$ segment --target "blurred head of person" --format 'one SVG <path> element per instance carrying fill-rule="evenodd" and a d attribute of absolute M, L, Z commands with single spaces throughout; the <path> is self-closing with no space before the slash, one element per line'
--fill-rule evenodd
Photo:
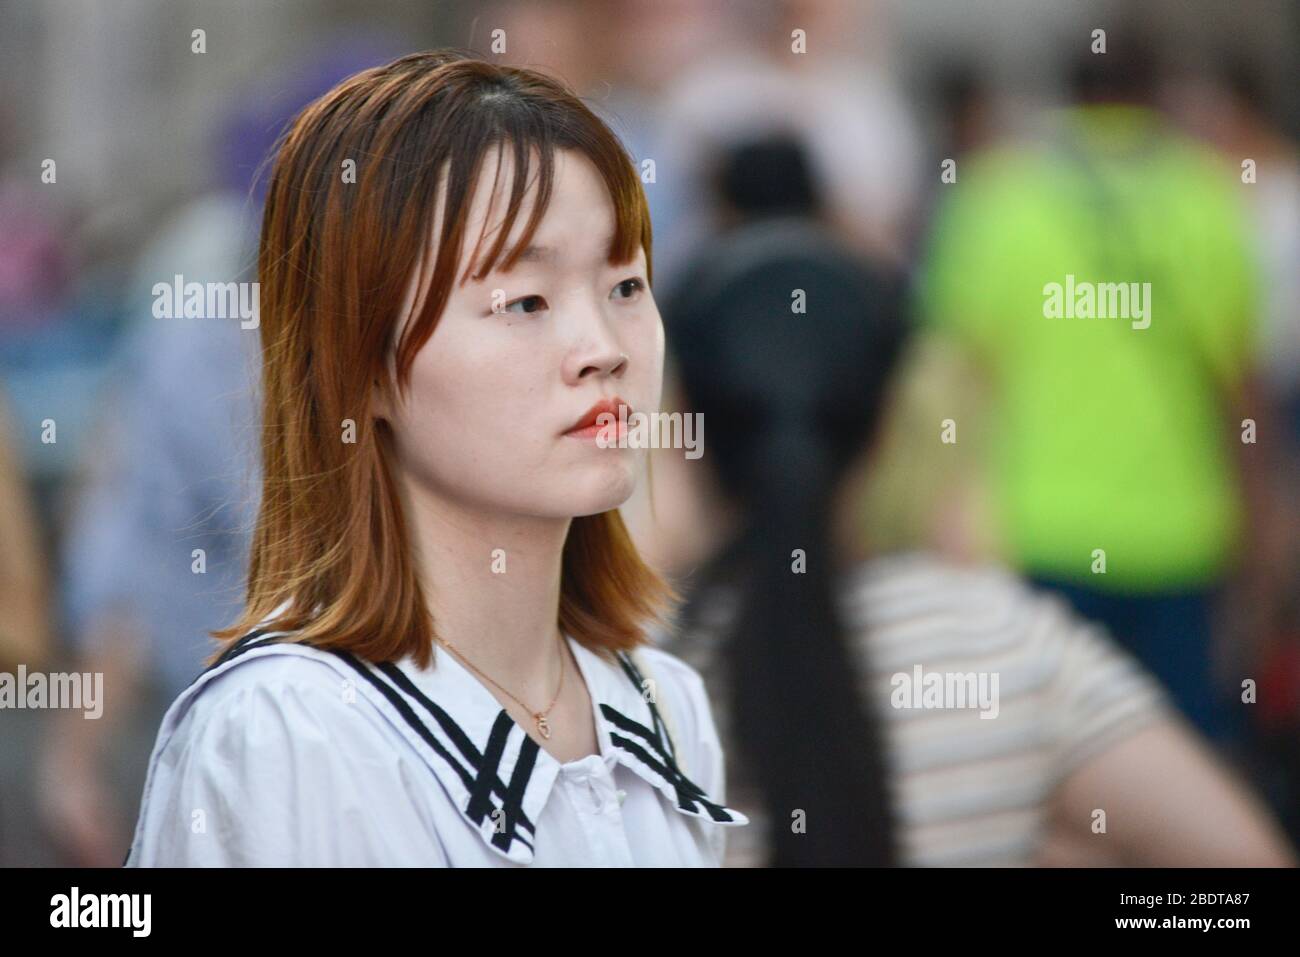
<path fill-rule="evenodd" d="M 753 220 L 781 217 L 800 217 L 819 220 L 824 214 L 821 199 L 817 192 L 806 151 L 798 137 L 794 133 L 776 132 L 756 139 L 745 140 L 726 150 L 716 159 L 712 172 L 712 187 L 724 229 Z"/>
<path fill-rule="evenodd" d="M 930 98 L 933 109 L 943 127 L 941 135 L 944 148 L 957 153 L 968 152 L 982 146 L 992 132 L 994 124 L 992 96 L 988 83 L 975 62 L 945 63 L 932 79 Z"/>
<path fill-rule="evenodd" d="M 701 573 L 679 622 L 690 629 L 716 586 L 726 585 L 738 599 L 737 614 L 728 625 L 723 653 L 729 669 L 733 723 L 772 824 L 773 865 L 890 864 L 897 861 L 879 721 L 859 698 L 861 661 L 840 620 L 830 526 L 836 489 L 872 438 L 904 334 L 898 282 L 847 252 L 812 218 L 789 213 L 819 208 L 809 187 L 782 174 L 801 165 L 784 152 L 744 148 L 735 157 L 781 156 L 781 162 L 759 162 L 724 180 L 735 186 L 725 198 L 742 223 L 711 242 L 664 308 L 686 408 L 703 415 L 710 438 L 703 457 L 741 512 L 740 530 Z M 792 833 L 791 813 L 807 812 L 807 833 Z"/>
<path fill-rule="evenodd" d="M 1236 121 L 1247 128 L 1241 135 L 1258 135 L 1267 131 L 1275 131 L 1275 135 L 1284 136 L 1285 124 L 1278 98 L 1274 94 L 1263 65 L 1241 52 L 1234 51 L 1223 56 L 1223 62 L 1218 71 L 1230 103 L 1230 112 Z"/>
<path fill-rule="evenodd" d="M 260 322 L 263 350 L 263 494 L 254 538 L 245 618 L 218 636 L 232 640 L 292 598 L 292 608 L 275 628 L 301 631 L 300 640 L 384 661 L 411 654 L 423 668 L 431 661 L 432 626 L 414 555 L 410 519 L 417 507 L 446 520 L 560 528 L 564 533 L 559 625 L 586 645 L 612 650 L 638 645 L 668 588 L 638 557 L 616 509 L 633 492 L 641 450 L 599 442 L 584 422 L 602 402 L 653 412 L 660 400 L 664 330 L 650 288 L 651 232 L 645 197 L 631 160 L 613 133 L 564 86 L 540 73 L 482 62 L 461 50 L 416 54 L 355 75 L 299 113 L 282 138 L 268 190 L 259 252 Z"/>
<path fill-rule="evenodd" d="M 1075 54 L 1069 73 L 1070 94 L 1074 101 L 1086 105 L 1113 103 L 1148 105 L 1155 102 L 1160 74 L 1159 51 L 1145 31 L 1134 24 L 1120 24 L 1106 31 L 1105 52 L 1092 52 L 1091 46 Z"/>

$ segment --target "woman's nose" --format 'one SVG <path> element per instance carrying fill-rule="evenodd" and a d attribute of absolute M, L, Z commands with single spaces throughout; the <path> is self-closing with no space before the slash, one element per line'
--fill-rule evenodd
<path fill-rule="evenodd" d="M 572 330 L 575 334 L 575 344 L 569 351 L 565 363 L 566 378 L 571 382 L 594 376 L 606 376 L 621 377 L 627 369 L 630 359 L 620 343 L 602 310 L 598 306 L 584 312 L 584 322 Z"/>
<path fill-rule="evenodd" d="M 594 376 L 611 376 L 617 378 L 621 377 L 626 369 L 630 360 L 629 355 L 614 348 L 605 350 L 597 353 L 588 352 L 586 356 L 576 362 L 577 371 L 576 375 L 578 379 Z"/>

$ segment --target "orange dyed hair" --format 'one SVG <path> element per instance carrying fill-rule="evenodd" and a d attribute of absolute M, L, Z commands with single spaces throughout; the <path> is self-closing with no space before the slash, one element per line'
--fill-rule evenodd
<path fill-rule="evenodd" d="M 281 137 L 266 201 L 258 260 L 262 354 L 262 495 L 252 544 L 245 608 L 235 625 L 212 634 L 227 645 L 258 626 L 295 633 L 291 639 L 384 662 L 411 654 L 422 669 L 432 663 L 434 624 L 418 583 L 393 464 L 392 435 L 386 423 L 371 417 L 373 383 L 394 395 L 387 362 L 410 281 L 418 268 L 423 289 L 437 200 L 446 200 L 429 287 L 395 345 L 396 388 L 405 392 L 415 356 L 435 328 L 457 276 L 472 192 L 488 149 L 513 150 L 515 172 L 505 221 L 476 275 L 492 270 L 524 200 L 534 155 L 538 166 L 538 199 L 519 240 L 502 264 L 508 270 L 528 245 L 551 197 L 555 150 L 578 150 L 594 164 L 608 188 L 617 220 L 608 263 L 628 263 L 642 246 L 650 279 L 651 226 L 645 195 L 630 157 L 613 132 L 562 84 L 538 72 L 484 62 L 456 49 L 411 55 L 355 75 L 303 110 Z M 617 509 L 574 519 L 565 543 L 558 625 L 590 649 L 611 652 L 647 643 L 643 627 L 676 598 L 665 581 L 640 559 Z M 345 419 L 356 422 L 356 443 L 340 440 Z M 346 160 L 355 160 L 356 183 L 343 182 Z M 269 618 L 287 598 L 293 605 L 275 619 Z"/>

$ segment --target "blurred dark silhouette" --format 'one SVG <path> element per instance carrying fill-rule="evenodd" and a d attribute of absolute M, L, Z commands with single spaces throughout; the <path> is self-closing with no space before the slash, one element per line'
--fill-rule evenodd
<path fill-rule="evenodd" d="M 843 250 L 814 219 L 820 208 L 798 142 L 778 137 L 740 145 L 719 163 L 720 200 L 734 227 L 709 243 L 663 311 L 691 410 L 726 426 L 710 432 L 709 457 L 723 485 L 743 503 L 745 519 L 737 535 L 692 583 L 698 597 L 720 582 L 741 586 L 744 598 L 724 652 L 734 690 L 732 725 L 745 729 L 737 744 L 759 781 L 769 817 L 772 865 L 890 865 L 898 862 L 879 718 L 859 698 L 860 674 L 837 607 L 831 555 L 830 504 L 843 474 L 869 440 L 885 386 L 903 340 L 899 288 Z M 786 826 L 792 808 L 801 808 L 816 825 L 804 835 Z M 811 573 L 792 575 L 791 562 L 805 554 Z M 681 625 L 688 630 L 702 598 L 686 606 Z M 792 297 L 806 296 L 808 315 L 794 308 Z"/>

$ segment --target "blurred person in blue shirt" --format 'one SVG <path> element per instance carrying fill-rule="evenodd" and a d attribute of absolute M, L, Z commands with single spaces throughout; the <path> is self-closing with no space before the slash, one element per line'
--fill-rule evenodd
<path fill-rule="evenodd" d="M 148 747 L 132 749 L 131 743 L 155 728 L 165 706 L 197 674 L 208 645 L 201 636 L 224 624 L 238 612 L 252 504 L 240 491 L 255 467 L 250 428 L 256 419 L 252 395 L 256 329 L 242 329 L 239 319 L 144 319 L 127 333 L 94 447 L 87 454 L 85 486 L 77 500 L 64 548 L 62 598 L 68 634 L 80 661 L 77 670 L 104 673 L 105 705 L 102 719 L 88 723 L 75 713 L 58 717 L 42 757 L 39 793 L 50 832 L 74 864 L 103 866 L 120 864 L 129 812 L 117 797 L 134 791 Z M 132 310 L 149 317 L 151 309 L 142 296 L 156 281 L 170 284 L 175 273 L 204 283 L 237 277 L 248 234 L 242 196 L 230 193 L 209 195 L 187 206 L 141 257 Z"/>
<path fill-rule="evenodd" d="M 235 112 L 215 143 L 227 183 L 190 201 L 159 230 L 137 261 L 128 307 L 135 318 L 117 354 L 120 358 L 95 448 L 90 450 L 63 557 L 62 608 L 80 671 L 104 672 L 105 714 L 98 722 L 59 717 L 39 760 L 38 798 L 48 831 L 71 863 L 86 866 L 120 865 L 143 786 L 150 744 L 166 707 L 198 675 L 213 644 L 203 636 L 230 623 L 242 607 L 246 565 L 259 484 L 256 389 L 260 346 L 257 325 L 240 318 L 156 318 L 157 288 L 176 282 L 224 283 L 255 280 L 256 231 L 264 185 L 259 166 L 287 118 L 343 77 L 390 58 L 394 44 L 381 38 L 351 38 L 302 65 L 276 97 Z"/>

